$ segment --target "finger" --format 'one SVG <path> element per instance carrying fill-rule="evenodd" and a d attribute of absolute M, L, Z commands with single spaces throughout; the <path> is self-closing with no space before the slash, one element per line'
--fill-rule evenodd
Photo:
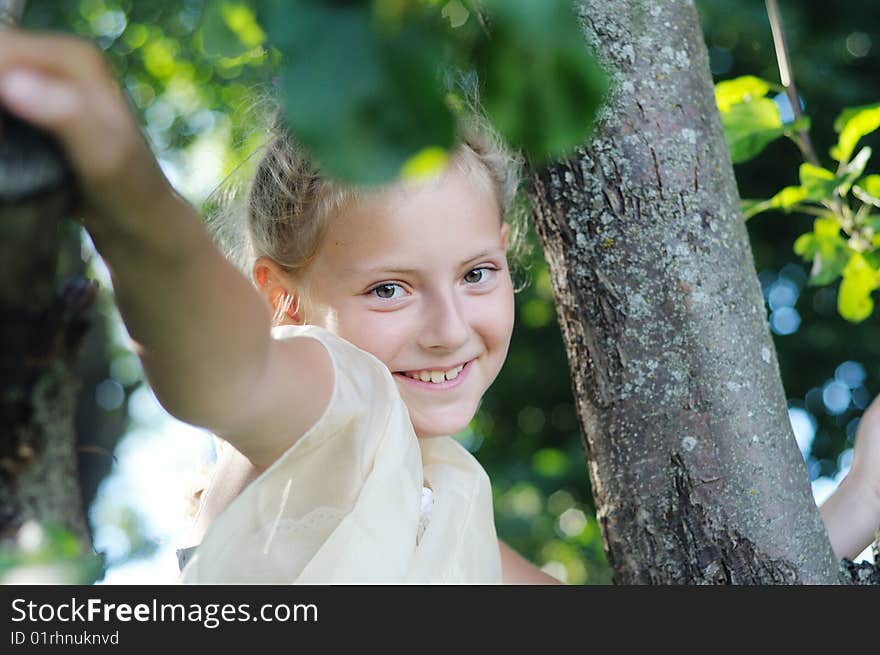
<path fill-rule="evenodd" d="M 96 96 L 69 81 L 28 70 L 13 70 L 0 77 L 0 103 L 6 110 L 27 122 L 53 133 L 64 145 L 70 156 L 75 160 L 83 160 L 88 152 L 94 153 L 96 145 L 101 144 L 101 115 L 108 109 L 95 106 Z"/>
<path fill-rule="evenodd" d="M 51 130 L 71 147 L 77 147 L 78 133 L 82 136 L 83 120 L 76 131 L 71 124 L 79 117 L 87 116 L 88 100 L 98 98 L 108 99 L 108 89 L 118 90 L 102 52 L 94 45 L 77 37 L 49 34 L 38 34 L 12 29 L 4 29 L 0 38 L 0 104 L 26 121 Z M 85 134 L 90 139 L 100 135 Z"/>
<path fill-rule="evenodd" d="M 5 30 L 0 35 L 0 105 L 24 120 L 53 133 L 62 143 L 95 208 L 117 211 L 126 204 L 126 195 L 132 191 L 129 178 L 148 191 L 162 188 L 165 181 L 141 133 L 117 82 L 99 49 L 80 39 L 63 36 L 48 36 Z"/>
<path fill-rule="evenodd" d="M 82 101 L 80 92 L 73 86 L 58 79 L 28 70 L 13 70 L 0 77 L 0 102 L 7 110 L 21 118 L 38 126 L 55 131 L 63 130 L 64 125 L 81 109 Z"/>
<path fill-rule="evenodd" d="M 35 69 L 61 77 L 65 77 L 85 82 L 92 82 L 97 77 L 108 74 L 107 63 L 101 51 L 93 44 L 80 38 L 63 35 L 38 34 L 12 29 L 3 30 L 0 40 L 0 76 L 9 71 L 22 68 Z"/>
<path fill-rule="evenodd" d="M 95 183 L 114 176 L 140 143 L 140 135 L 127 108 L 115 102 L 110 89 L 89 89 L 73 81 L 28 70 L 13 70 L 0 77 L 0 105 L 27 122 L 54 134 L 61 142 L 80 176 L 86 180 Z"/>

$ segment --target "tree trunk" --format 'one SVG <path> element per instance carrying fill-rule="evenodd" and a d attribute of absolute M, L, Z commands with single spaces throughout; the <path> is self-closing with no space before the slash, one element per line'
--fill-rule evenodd
<path fill-rule="evenodd" d="M 612 75 L 613 88 L 592 142 L 575 157 L 533 173 L 530 193 L 557 300 L 557 309 L 567 350 L 599 520 L 615 583 L 689 583 L 709 584 L 836 583 L 842 579 L 812 495 L 806 469 L 791 431 L 781 379 L 739 203 L 735 178 L 716 109 L 707 54 L 695 8 L 690 0 L 583 0 L 577 5 L 587 39 Z"/>
<path fill-rule="evenodd" d="M 91 542 L 80 495 L 76 461 L 76 439 L 73 424 L 77 385 L 74 373 L 78 349 L 89 322 L 83 316 L 94 297 L 95 287 L 80 280 L 66 285 L 60 295 L 56 290 L 56 272 L 60 240 L 59 221 L 71 207 L 73 184 L 57 147 L 47 138 L 6 115 L 0 114 L 0 256 L 5 271 L 0 281 L 0 542 L 13 543 L 22 524 L 31 519 L 42 525 L 53 524 L 67 528 L 79 538 L 88 552 Z"/>

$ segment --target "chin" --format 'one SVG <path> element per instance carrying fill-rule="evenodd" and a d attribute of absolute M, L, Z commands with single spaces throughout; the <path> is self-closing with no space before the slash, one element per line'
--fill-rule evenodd
<path fill-rule="evenodd" d="M 465 417 L 439 417 L 432 420 L 425 417 L 419 420 L 413 422 L 414 430 L 418 438 L 428 438 L 444 436 L 451 436 L 467 429 L 473 416 L 472 414 Z"/>

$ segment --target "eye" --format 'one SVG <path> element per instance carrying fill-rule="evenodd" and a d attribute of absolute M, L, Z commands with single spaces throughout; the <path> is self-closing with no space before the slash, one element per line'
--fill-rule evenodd
<path fill-rule="evenodd" d="M 387 283 L 376 286 L 368 292 L 381 299 L 395 299 L 395 289 L 403 289 L 399 284 Z"/>
<path fill-rule="evenodd" d="M 470 271 L 464 276 L 464 280 L 470 284 L 478 284 L 487 281 L 489 278 L 491 273 L 495 271 L 496 269 L 489 267 L 478 267 Z"/>

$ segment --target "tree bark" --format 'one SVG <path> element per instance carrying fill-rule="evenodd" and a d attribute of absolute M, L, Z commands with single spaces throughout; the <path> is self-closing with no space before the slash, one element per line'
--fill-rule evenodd
<path fill-rule="evenodd" d="M 85 313 L 94 298 L 95 287 L 81 280 L 66 284 L 60 293 L 55 289 L 59 244 L 59 222 L 73 204 L 73 182 L 59 149 L 50 139 L 6 115 L 0 114 L 0 259 L 4 266 L 4 276 L 0 280 L 0 542 L 13 543 L 21 525 L 27 521 L 64 526 L 79 538 L 88 552 L 91 542 L 79 489 L 73 420 L 77 387 L 75 367 L 79 345 L 89 323 Z"/>
<path fill-rule="evenodd" d="M 586 37 L 612 77 L 613 87 L 592 141 L 575 156 L 532 173 L 530 196 L 554 287 L 601 528 L 615 583 L 759 584 L 778 583 L 838 583 L 842 577 L 812 496 L 805 466 L 791 431 L 778 366 L 739 203 L 735 179 L 716 108 L 707 54 L 695 8 L 690 0 L 582 0 L 576 4 Z"/>
<path fill-rule="evenodd" d="M 0 28 L 3 24 L 12 25 L 17 24 L 20 20 L 26 4 L 26 0 L 0 0 Z"/>

